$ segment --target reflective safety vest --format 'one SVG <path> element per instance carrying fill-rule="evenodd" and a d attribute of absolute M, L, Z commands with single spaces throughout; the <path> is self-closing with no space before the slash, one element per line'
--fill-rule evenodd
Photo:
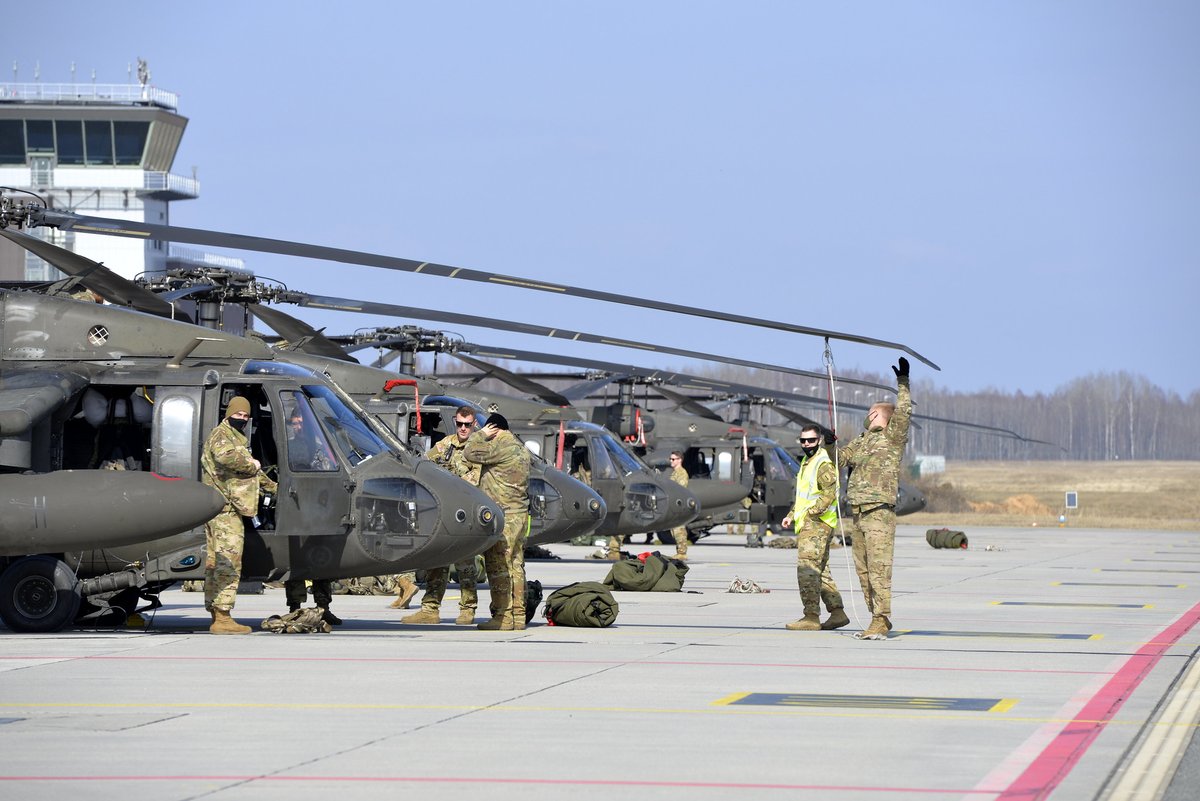
<path fill-rule="evenodd" d="M 819 449 L 814 457 L 804 459 L 797 477 L 796 498 L 792 514 L 794 530 L 799 532 L 803 518 L 809 508 L 817 502 L 819 495 L 817 483 L 818 467 L 824 463 L 833 463 L 824 449 Z M 820 520 L 831 527 L 836 527 L 838 518 L 838 501 L 836 491 L 834 500 L 820 516 Z"/>

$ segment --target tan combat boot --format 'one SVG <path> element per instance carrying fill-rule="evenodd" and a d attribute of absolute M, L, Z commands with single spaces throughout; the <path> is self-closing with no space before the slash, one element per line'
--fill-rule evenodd
<path fill-rule="evenodd" d="M 850 621 L 843 608 L 836 608 L 830 610 L 829 618 L 820 625 L 822 630 L 833 630 L 841 628 L 849 624 Z"/>
<path fill-rule="evenodd" d="M 470 625 L 474 623 L 475 615 L 475 610 L 473 609 L 465 608 L 460 610 L 459 614 L 455 621 L 455 625 Z"/>
<path fill-rule="evenodd" d="M 401 609 L 407 609 L 412 599 L 418 591 L 418 586 L 407 577 L 403 577 L 397 581 L 397 597 L 394 602 L 388 608 Z"/>
<path fill-rule="evenodd" d="M 785 629 L 796 631 L 817 631 L 821 630 L 821 625 L 818 614 L 806 614 L 803 618 L 785 625 Z"/>
<path fill-rule="evenodd" d="M 886 618 L 880 615 L 874 615 L 871 623 L 867 629 L 856 636 L 860 639 L 865 640 L 887 640 L 888 628 Z"/>
<path fill-rule="evenodd" d="M 514 625 L 512 611 L 494 616 L 489 621 L 482 623 L 477 626 L 478 630 L 499 631 L 510 631 L 514 630 Z"/>
<path fill-rule="evenodd" d="M 231 616 L 230 611 L 213 607 L 214 620 L 209 630 L 211 634 L 248 634 L 252 629 L 248 626 L 242 625 L 236 622 Z"/>
<path fill-rule="evenodd" d="M 422 606 L 420 610 L 413 614 L 403 617 L 400 622 L 403 624 L 440 624 L 440 615 L 438 610 Z"/>

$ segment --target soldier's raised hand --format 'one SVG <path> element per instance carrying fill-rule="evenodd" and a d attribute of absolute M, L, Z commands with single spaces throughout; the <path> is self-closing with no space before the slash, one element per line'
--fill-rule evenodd
<path fill-rule="evenodd" d="M 898 366 L 893 366 L 892 369 L 898 379 L 903 378 L 908 378 L 909 374 L 909 361 L 904 357 L 900 357 L 898 361 Z"/>

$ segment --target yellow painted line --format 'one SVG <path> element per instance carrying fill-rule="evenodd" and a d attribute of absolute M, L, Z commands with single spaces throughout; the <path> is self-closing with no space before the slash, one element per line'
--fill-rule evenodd
<path fill-rule="evenodd" d="M 713 702 L 714 705 L 726 705 L 734 703 L 751 695 L 749 692 L 744 692 L 740 693 L 736 693 Z"/>
<path fill-rule="evenodd" d="M 105 226 L 91 226 L 80 224 L 71 225 L 71 230 L 89 232 L 97 232 L 105 234 L 111 234 L 115 233 L 134 236 L 149 237 L 150 233 L 143 231 L 137 231 L 120 228 L 115 226 L 111 227 Z"/>
<path fill-rule="evenodd" d="M 1002 699 L 989 710 L 989 712 L 1001 712 L 999 713 L 1007 712 L 1014 707 L 1018 699 Z"/>
<path fill-rule="evenodd" d="M 711 706 L 685 709 L 660 709 L 640 707 L 539 707 L 491 705 L 317 704 L 271 703 L 133 703 L 129 704 L 56 702 L 50 703 L 0 703 L 0 708 L 25 709 L 166 709 L 259 710 L 266 709 L 289 710 L 327 710 L 355 712 L 370 711 L 453 711 L 458 712 L 585 713 L 680 715 L 735 715 L 904 720 L 941 720 L 968 721 L 974 724 L 983 721 L 1045 724 L 1091 723 L 1139 727 L 1146 725 L 1144 719 L 1128 719 L 1088 720 L 1073 718 L 1057 718 L 990 716 L 981 717 L 962 712 L 943 714 L 932 710 L 909 714 L 883 710 L 875 712 L 824 711 L 824 708 Z M 1162 722 L 1150 725 L 1168 728 L 1199 729 L 1200 723 L 1173 723 Z"/>

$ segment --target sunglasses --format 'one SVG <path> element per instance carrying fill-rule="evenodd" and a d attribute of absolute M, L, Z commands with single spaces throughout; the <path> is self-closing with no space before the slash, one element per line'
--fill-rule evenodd
<path fill-rule="evenodd" d="M 476 424 L 472 421 L 455 421 L 457 427 L 461 428 L 465 427 L 469 428 L 474 426 Z"/>
<path fill-rule="evenodd" d="M 820 437 L 810 438 L 806 437 L 802 437 L 799 441 L 803 444 L 812 444 L 820 442 Z"/>

